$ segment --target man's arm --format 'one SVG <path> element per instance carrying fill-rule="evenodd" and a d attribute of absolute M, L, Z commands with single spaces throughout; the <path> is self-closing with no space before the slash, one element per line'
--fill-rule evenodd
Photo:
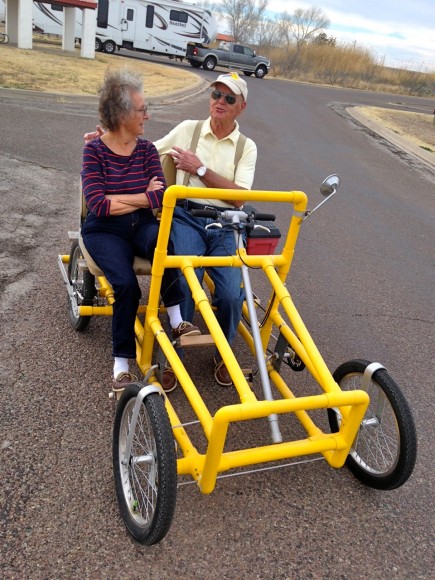
<path fill-rule="evenodd" d="M 207 167 L 204 177 L 199 177 L 206 187 L 222 189 L 235 189 L 248 190 L 252 185 L 254 176 L 257 153 L 255 144 L 251 141 L 250 146 L 246 146 L 247 151 L 244 154 L 237 167 L 234 181 L 224 177 Z M 179 147 L 173 146 L 171 152 L 174 159 L 177 169 L 188 172 L 196 176 L 198 168 L 204 165 L 197 155 L 188 150 L 184 150 Z M 236 207 L 242 206 L 244 202 L 237 200 L 225 200 L 225 202 Z"/>

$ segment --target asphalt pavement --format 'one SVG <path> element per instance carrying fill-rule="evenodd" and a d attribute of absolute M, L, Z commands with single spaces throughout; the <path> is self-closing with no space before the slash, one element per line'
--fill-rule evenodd
<path fill-rule="evenodd" d="M 2 339 L 0 343 L 0 535 L 0 577 L 7 579 L 139 578 L 276 579 L 338 579 L 431 578 L 434 563 L 432 434 L 433 410 L 431 391 L 420 384 L 406 386 L 415 391 L 421 448 L 416 474 L 397 492 L 380 492 L 360 485 L 347 470 L 333 470 L 322 461 L 224 480 L 210 496 L 202 496 L 194 485 L 179 486 L 175 523 L 162 543 L 149 549 L 138 545 L 126 534 L 116 505 L 111 464 L 111 432 L 115 407 L 108 400 L 108 379 L 111 375 L 110 318 L 93 318 L 89 332 L 74 333 L 69 325 L 66 293 L 56 262 L 57 253 L 69 252 L 68 230 L 78 228 L 79 172 L 83 133 L 93 127 L 97 114 L 97 99 L 0 90 L 1 131 L 0 154 L 0 191 L 3 203 L 0 218 L 0 311 Z M 389 314 L 390 335 L 385 335 L 385 352 L 400 332 L 405 336 L 400 355 L 411 376 L 432 353 L 431 316 L 428 312 L 393 318 L 395 292 L 382 277 L 382 268 L 376 268 L 383 310 Z M 345 350 L 349 337 L 339 330 L 346 321 L 360 344 L 370 349 L 370 332 L 384 327 L 382 315 L 368 317 L 356 309 L 345 320 L 340 296 L 334 312 L 320 306 L 308 315 L 321 327 L 325 319 L 336 319 L 338 331 L 317 335 L 328 356 L 339 346 Z M 152 103 L 149 138 L 156 138 L 187 109 L 202 111 L 201 94 L 180 93 Z M 187 364 L 196 373 L 207 403 L 212 410 L 233 400 L 230 390 L 216 389 L 210 370 L 210 352 L 188 354 Z M 317 233 L 304 233 L 301 243 L 316 246 L 320 261 L 328 262 L 328 248 L 323 246 L 326 229 L 320 220 Z M 412 300 L 431 292 L 425 272 L 415 275 Z M 308 295 L 313 284 L 327 294 L 329 286 L 320 287 L 309 272 L 309 259 L 300 270 Z M 345 258 L 352 233 L 352 223 L 339 226 L 348 237 L 337 253 Z M 255 439 L 253 430 L 240 426 L 233 434 L 249 444 Z M 418 194 L 429 200 L 427 185 L 435 173 L 431 170 L 416 182 L 423 185 Z M 355 270 L 342 282 L 359 288 L 366 278 Z M 188 420 L 192 419 L 179 391 L 170 396 Z M 266 166 L 275 168 L 272 153 L 261 160 L 260 183 Z M 249 366 L 250 358 L 239 341 L 241 366 Z M 425 248 L 424 231 L 415 231 L 415 246 Z M 353 254 L 348 258 L 364 270 L 364 260 Z M 381 126 L 367 128 L 386 138 Z M 403 141 L 406 156 L 417 154 Z M 373 192 L 368 186 L 370 203 L 378 203 Z M 374 224 L 384 245 L 382 225 Z M 430 206 L 421 223 L 432 218 Z M 416 340 L 421 341 L 419 354 L 413 351 Z M 262 437 L 269 431 L 256 424 Z M 433 374 L 426 377 L 429 388 L 433 380 Z M 365 326 L 359 338 L 361 321 Z M 379 149 L 380 166 L 384 158 Z"/>

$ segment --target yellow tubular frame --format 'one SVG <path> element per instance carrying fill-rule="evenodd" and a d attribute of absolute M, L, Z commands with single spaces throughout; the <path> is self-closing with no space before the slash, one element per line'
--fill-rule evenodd
<path fill-rule="evenodd" d="M 183 455 L 177 462 L 178 474 L 190 474 L 197 482 L 202 493 L 212 493 L 218 474 L 239 467 L 311 454 L 322 454 L 330 465 L 337 468 L 344 464 L 369 402 L 368 394 L 363 391 L 341 391 L 324 362 L 304 324 L 284 284 L 291 266 L 302 218 L 306 210 L 307 200 L 305 193 L 297 191 L 285 192 L 203 189 L 172 186 L 165 192 L 158 239 L 153 264 L 148 306 L 142 308 L 146 313 L 144 326 L 137 317 L 135 328 L 137 340 L 137 362 L 144 376 L 151 369 L 154 341 L 161 347 L 201 425 L 208 443 L 205 454 L 201 454 L 191 442 L 170 401 L 166 397 L 166 406 L 176 441 Z M 268 375 L 283 399 L 272 401 L 257 400 L 246 379 L 218 323 L 206 293 L 197 280 L 194 268 L 216 266 L 242 267 L 243 263 L 263 270 L 272 288 L 269 317 L 260 330 L 261 342 L 265 353 L 274 325 L 304 363 L 323 392 L 318 395 L 296 398 L 274 367 L 267 361 Z M 286 240 L 281 255 L 247 255 L 245 250 L 241 250 L 239 255 L 224 257 L 182 256 L 167 256 L 167 248 L 174 209 L 177 199 L 187 198 L 236 199 L 246 202 L 275 202 L 286 203 L 291 216 Z M 239 396 L 240 403 L 221 408 L 212 416 L 162 326 L 158 317 L 162 276 L 166 267 L 178 268 L 182 271 L 190 287 L 194 301 L 227 367 Z M 230 423 L 292 412 L 299 420 L 308 435 L 305 439 L 233 451 L 224 451 L 228 427 Z M 308 411 L 338 407 L 343 415 L 339 433 L 324 433 L 314 423 Z M 99 280 L 100 292 L 108 299 L 109 307 L 80 307 L 80 315 L 108 314 L 114 299 L 104 278 Z M 254 353 L 253 338 L 246 326 L 241 322 L 238 330 Z M 284 312 L 291 326 L 287 324 L 279 310 Z"/>

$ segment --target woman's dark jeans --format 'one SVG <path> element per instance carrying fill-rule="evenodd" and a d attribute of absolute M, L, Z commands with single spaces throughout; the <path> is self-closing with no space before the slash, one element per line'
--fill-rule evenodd
<path fill-rule="evenodd" d="M 133 268 L 134 255 L 152 261 L 157 240 L 159 226 L 155 216 L 149 210 L 139 210 L 129 214 L 100 218 L 90 213 L 82 227 L 82 237 L 87 250 L 97 265 L 104 273 L 114 290 L 115 302 L 113 306 L 112 331 L 112 356 L 134 359 L 136 355 L 134 324 L 141 293 L 137 278 Z M 179 272 L 175 269 L 166 269 L 162 279 L 161 294 L 165 307 L 182 303 L 182 295 L 179 284 Z M 173 248 L 170 241 L 167 254 L 173 254 Z"/>

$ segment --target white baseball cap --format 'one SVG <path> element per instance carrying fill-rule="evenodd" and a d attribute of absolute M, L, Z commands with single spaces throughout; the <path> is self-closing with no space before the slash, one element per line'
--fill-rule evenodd
<path fill-rule="evenodd" d="M 247 96 L 248 92 L 247 83 L 235 72 L 220 75 L 217 79 L 210 84 L 210 87 L 212 87 L 219 83 L 226 85 L 234 94 L 238 95 L 242 95 L 245 101 L 247 100 Z"/>

